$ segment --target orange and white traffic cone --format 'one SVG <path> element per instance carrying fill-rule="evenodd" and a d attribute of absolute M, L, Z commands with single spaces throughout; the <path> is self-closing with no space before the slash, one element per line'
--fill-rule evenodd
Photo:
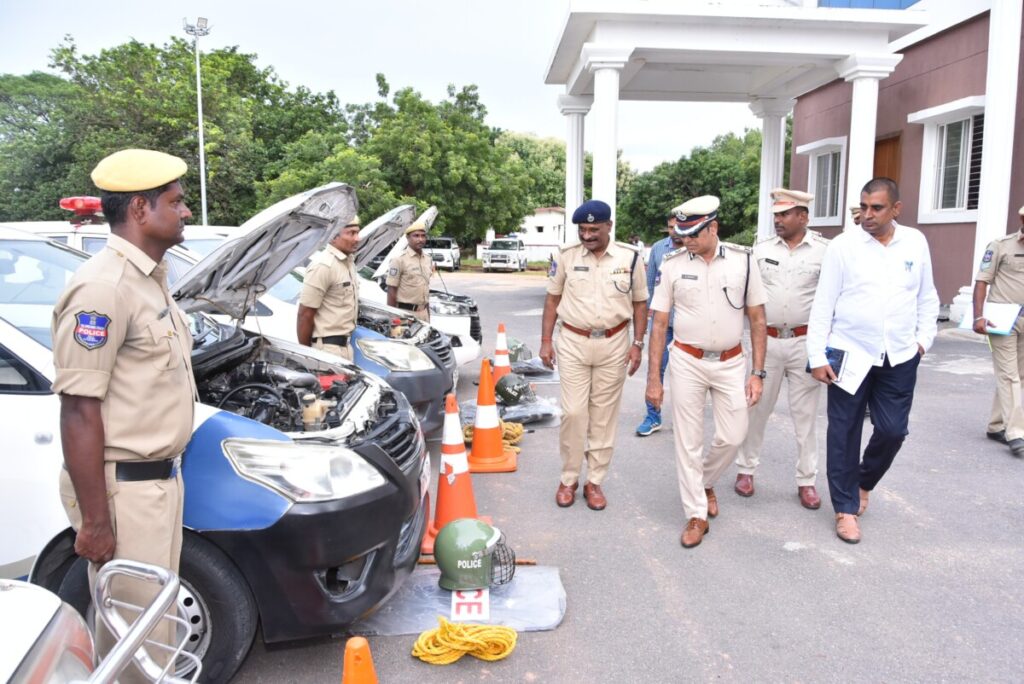
<path fill-rule="evenodd" d="M 476 414 L 473 434 L 472 447 L 469 458 L 469 469 L 471 473 L 500 472 L 511 472 L 517 470 L 517 453 L 511 449 L 506 449 L 502 441 L 502 430 L 495 400 L 494 385 L 489 360 L 483 359 L 481 367 Z"/>
<path fill-rule="evenodd" d="M 378 684 L 378 679 L 375 670 L 368 642 L 364 637 L 356 636 L 350 638 L 346 641 L 342 678 L 342 684 Z"/>
<path fill-rule="evenodd" d="M 494 360 L 493 377 L 494 387 L 496 388 L 498 381 L 503 377 L 511 373 L 508 345 L 505 326 L 502 322 L 498 327 L 496 339 Z"/>
<path fill-rule="evenodd" d="M 490 518 L 478 516 L 459 413 L 457 400 L 454 394 L 448 394 L 446 400 L 435 516 L 433 522 L 429 524 L 421 546 L 421 553 L 426 554 L 433 554 L 434 542 L 439 531 L 452 520 L 463 518 L 477 518 L 490 524 Z"/>

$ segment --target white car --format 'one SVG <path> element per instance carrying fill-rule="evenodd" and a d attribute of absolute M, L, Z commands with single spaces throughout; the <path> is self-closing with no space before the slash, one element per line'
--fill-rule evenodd
<path fill-rule="evenodd" d="M 450 271 L 458 271 L 461 267 L 461 251 L 459 246 L 455 239 L 447 236 L 440 237 L 428 237 L 426 244 L 423 251 L 430 256 L 436 267 L 446 269 Z"/>
<path fill-rule="evenodd" d="M 527 267 L 527 255 L 524 243 L 519 238 L 505 238 L 493 240 L 483 253 L 482 265 L 484 271 L 501 270 L 525 271 Z"/>

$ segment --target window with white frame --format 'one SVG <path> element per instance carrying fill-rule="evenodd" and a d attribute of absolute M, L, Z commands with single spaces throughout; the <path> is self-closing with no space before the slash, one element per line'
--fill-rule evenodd
<path fill-rule="evenodd" d="M 818 140 L 797 147 L 797 154 L 806 155 L 809 161 L 808 180 L 809 192 L 814 193 L 814 200 L 811 205 L 809 226 L 837 226 L 843 223 L 842 198 L 844 187 L 846 137 L 837 137 Z"/>
<path fill-rule="evenodd" d="M 984 96 L 972 96 L 907 115 L 908 122 L 924 125 L 918 223 L 969 223 L 977 220 L 984 124 Z"/>

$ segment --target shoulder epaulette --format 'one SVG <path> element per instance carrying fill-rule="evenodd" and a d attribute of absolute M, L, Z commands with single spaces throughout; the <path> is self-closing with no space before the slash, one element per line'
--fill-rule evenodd
<path fill-rule="evenodd" d="M 569 244 L 564 246 L 560 248 L 560 252 L 565 252 L 571 249 L 577 248 L 578 247 L 582 247 L 582 243 L 575 243 Z"/>
<path fill-rule="evenodd" d="M 748 254 L 752 252 L 751 248 L 746 246 L 740 245 L 733 243 L 725 242 L 721 242 L 721 245 L 726 248 L 739 252 Z"/>
<path fill-rule="evenodd" d="M 1015 231 L 1013 232 L 1001 237 L 995 238 L 992 242 L 998 242 L 1005 241 L 1011 239 L 1017 239 L 1019 236 L 1019 231 Z"/>
<path fill-rule="evenodd" d="M 671 251 L 665 254 L 662 258 L 662 263 L 679 255 L 687 252 L 686 247 L 681 247 L 681 248 Z"/>
<path fill-rule="evenodd" d="M 615 244 L 623 248 L 628 249 L 634 252 L 640 253 L 641 248 L 638 247 L 629 243 L 616 241 Z"/>
<path fill-rule="evenodd" d="M 808 234 L 815 240 L 822 243 L 827 244 L 830 242 L 830 239 L 825 237 L 819 232 L 811 230 L 807 230 Z"/>

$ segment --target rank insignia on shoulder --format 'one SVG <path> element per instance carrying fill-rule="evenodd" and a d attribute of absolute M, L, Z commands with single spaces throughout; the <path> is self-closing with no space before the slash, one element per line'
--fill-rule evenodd
<path fill-rule="evenodd" d="M 108 338 L 108 329 L 111 322 L 110 316 L 94 312 L 79 312 L 75 316 L 77 322 L 74 331 L 74 338 L 77 343 L 89 350 L 97 349 L 105 344 Z"/>

